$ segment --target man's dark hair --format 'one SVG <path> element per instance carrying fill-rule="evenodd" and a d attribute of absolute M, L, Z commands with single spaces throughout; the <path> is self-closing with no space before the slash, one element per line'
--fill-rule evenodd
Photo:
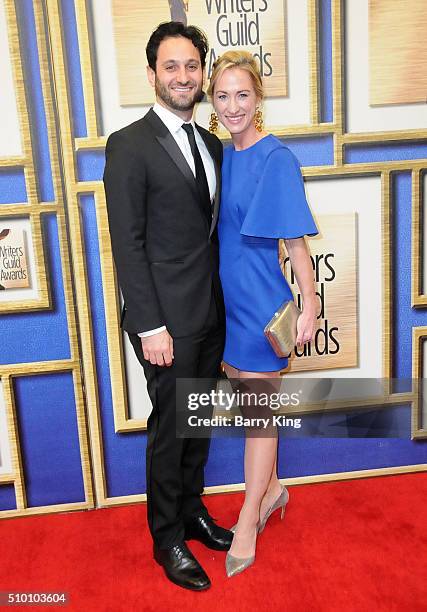
<path fill-rule="evenodd" d="M 174 21 L 161 23 L 151 35 L 146 47 L 147 60 L 150 67 L 155 71 L 159 45 L 164 39 L 172 37 L 183 37 L 189 39 L 192 43 L 199 51 L 202 69 L 205 67 L 206 57 L 209 47 L 207 38 L 203 31 L 196 27 L 191 25 L 187 26 L 180 22 Z"/>

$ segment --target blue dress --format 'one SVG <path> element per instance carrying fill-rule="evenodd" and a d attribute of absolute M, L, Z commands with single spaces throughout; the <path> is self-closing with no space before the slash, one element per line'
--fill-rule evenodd
<path fill-rule="evenodd" d="M 264 328 L 275 312 L 286 299 L 294 299 L 291 290 L 281 271 L 278 259 L 278 239 L 315 235 L 318 231 L 306 200 L 303 181 L 298 161 L 291 151 L 275 136 L 269 135 L 244 150 L 236 151 L 232 145 L 224 150 L 222 173 L 222 193 L 220 215 L 218 228 L 220 248 L 220 274 L 223 288 L 226 314 L 226 340 L 223 360 L 227 363 L 241 370 L 259 372 L 280 370 L 287 366 L 288 358 L 277 358 L 264 334 Z"/>

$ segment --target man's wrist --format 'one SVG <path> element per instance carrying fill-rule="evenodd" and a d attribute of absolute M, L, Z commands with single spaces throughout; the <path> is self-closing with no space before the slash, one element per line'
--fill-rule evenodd
<path fill-rule="evenodd" d="M 166 326 L 164 325 L 155 329 L 137 333 L 139 334 L 137 335 L 142 338 L 151 336 L 162 332 L 166 330 Z"/>

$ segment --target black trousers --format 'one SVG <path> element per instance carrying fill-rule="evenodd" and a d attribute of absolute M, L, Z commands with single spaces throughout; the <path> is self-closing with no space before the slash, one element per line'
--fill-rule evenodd
<path fill-rule="evenodd" d="M 170 367 L 154 365 L 144 359 L 140 338 L 135 334 L 128 334 L 139 361 L 144 369 L 148 391 L 153 407 L 147 422 L 147 433 L 146 470 L 148 523 L 155 545 L 161 549 L 167 549 L 184 540 L 184 520 L 194 515 L 207 515 L 207 510 L 200 497 L 204 487 L 204 469 L 208 456 L 210 440 L 206 438 L 176 438 L 176 378 L 217 378 L 224 348 L 225 326 L 212 294 L 208 317 L 202 331 L 189 337 L 174 338 L 174 360 Z"/>

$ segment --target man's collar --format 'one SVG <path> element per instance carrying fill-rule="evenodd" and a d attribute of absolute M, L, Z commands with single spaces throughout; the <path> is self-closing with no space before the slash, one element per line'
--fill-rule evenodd
<path fill-rule="evenodd" d="M 181 118 L 171 111 L 156 102 L 153 107 L 153 110 L 158 116 L 166 126 L 171 133 L 175 133 L 181 128 L 183 123 L 190 123 L 195 127 L 194 119 L 193 118 L 188 122 L 184 122 Z"/>

